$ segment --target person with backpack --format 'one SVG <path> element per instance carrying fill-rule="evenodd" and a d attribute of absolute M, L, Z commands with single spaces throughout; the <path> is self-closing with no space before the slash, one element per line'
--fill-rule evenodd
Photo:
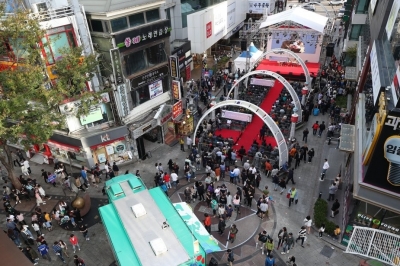
<path fill-rule="evenodd" d="M 264 246 L 268 239 L 267 231 L 265 230 L 264 230 L 258 234 L 258 241 L 257 245 L 260 245 L 260 249 L 262 250 L 262 254 L 264 254 Z"/>
<path fill-rule="evenodd" d="M 50 258 L 48 246 L 44 243 L 42 243 L 38 246 L 38 250 L 40 254 L 43 257 L 41 258 L 48 259 L 50 262 L 51 260 L 51 256 Z"/>
<path fill-rule="evenodd" d="M 228 265 L 232 266 L 234 261 L 234 257 L 233 253 L 231 249 L 228 249 L 227 251 L 228 255 L 227 257 Z"/>

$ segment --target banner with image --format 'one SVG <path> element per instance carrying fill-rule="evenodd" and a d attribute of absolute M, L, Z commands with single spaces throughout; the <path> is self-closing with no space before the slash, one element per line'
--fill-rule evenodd
<path fill-rule="evenodd" d="M 163 92 L 163 90 L 162 81 L 160 80 L 149 85 L 150 99 L 152 99 L 162 94 Z"/>
<path fill-rule="evenodd" d="M 279 48 L 291 50 L 292 52 L 296 53 L 315 54 L 317 49 L 316 50 L 318 43 L 319 35 L 316 31 L 314 34 L 307 33 L 309 34 L 300 34 L 289 32 L 291 33 L 281 32 L 275 32 L 272 37 L 271 44 L 271 49 Z"/>
<path fill-rule="evenodd" d="M 263 14 L 265 9 L 270 7 L 270 0 L 262 0 L 264 1 L 256 0 L 248 0 L 249 7 L 248 12 L 248 13 L 259 14 Z M 270 8 L 269 10 L 271 10 Z"/>

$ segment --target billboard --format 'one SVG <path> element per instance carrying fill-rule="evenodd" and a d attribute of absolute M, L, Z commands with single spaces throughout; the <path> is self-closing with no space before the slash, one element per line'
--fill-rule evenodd
<path fill-rule="evenodd" d="M 400 166 L 400 138 L 398 135 L 400 128 L 400 108 L 395 108 L 389 112 L 384 121 L 382 129 L 371 158 L 370 163 L 366 169 L 366 173 L 363 182 L 387 191 L 393 193 L 400 194 L 400 171 L 397 170 Z"/>
<path fill-rule="evenodd" d="M 272 34 L 271 49 L 280 48 L 290 50 L 295 53 L 315 54 L 317 49 L 317 42 L 319 34 L 316 32 L 304 34 L 298 34 L 291 31 L 289 32 L 281 31 L 277 31 Z"/>
<path fill-rule="evenodd" d="M 374 105 L 377 101 L 381 88 L 381 82 L 380 75 L 377 52 L 377 45 L 375 41 L 374 41 L 370 54 L 370 64 L 372 77 L 372 81 L 373 93 Z"/>
<path fill-rule="evenodd" d="M 394 106 L 398 107 L 397 106 L 398 100 L 400 96 L 400 67 L 399 65 L 394 76 L 393 81 L 391 85 L 392 93 L 393 103 L 394 101 Z"/>

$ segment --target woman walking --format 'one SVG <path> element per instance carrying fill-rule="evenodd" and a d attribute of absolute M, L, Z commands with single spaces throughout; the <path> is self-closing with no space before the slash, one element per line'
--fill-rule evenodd
<path fill-rule="evenodd" d="M 59 244 L 62 250 L 62 251 L 67 258 L 69 258 L 69 255 L 67 251 L 68 248 L 66 243 L 62 240 L 59 240 Z"/>
<path fill-rule="evenodd" d="M 232 225 L 229 232 L 229 236 L 228 240 L 232 241 L 230 242 L 233 243 L 235 239 L 238 232 L 238 230 L 235 224 L 232 224 Z"/>

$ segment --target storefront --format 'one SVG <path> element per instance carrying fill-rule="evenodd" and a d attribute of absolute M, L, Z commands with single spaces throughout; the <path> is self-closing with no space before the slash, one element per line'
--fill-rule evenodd
<path fill-rule="evenodd" d="M 157 124 L 161 129 L 161 133 L 163 141 L 165 144 L 169 145 L 174 142 L 175 138 L 176 140 L 176 135 L 173 121 L 172 120 L 172 106 L 170 105 L 162 104 L 154 117 L 155 120 L 157 120 Z"/>
<path fill-rule="evenodd" d="M 194 129 L 194 117 L 191 113 L 189 109 L 186 109 L 185 113 L 176 117 L 178 118 L 174 120 L 175 126 L 175 131 L 178 136 L 187 136 L 193 133 Z"/>
<path fill-rule="evenodd" d="M 182 44 L 178 47 L 174 49 L 171 53 L 173 56 L 177 56 L 179 64 L 180 77 L 181 77 L 183 82 L 185 83 L 187 81 L 191 79 L 191 72 L 193 69 L 193 63 L 191 51 L 191 43 L 192 42 L 188 41 Z"/>
<path fill-rule="evenodd" d="M 133 155 L 130 149 L 128 131 L 126 127 L 122 126 L 105 131 L 90 137 L 86 137 L 82 142 L 86 147 L 89 147 L 91 155 L 94 164 L 96 163 L 103 164 L 107 161 L 111 163 L 115 162 L 118 164 L 120 164 L 133 159 Z"/>
<path fill-rule="evenodd" d="M 136 145 L 135 148 L 136 148 L 133 154 L 136 157 L 143 160 L 148 156 L 150 156 L 151 151 L 155 149 L 162 141 L 162 137 L 163 131 L 162 126 L 158 125 L 158 121 L 151 116 L 151 119 L 140 124 L 137 123 L 130 126 L 129 129 Z"/>
<path fill-rule="evenodd" d="M 50 148 L 51 154 L 49 158 L 49 162 L 58 162 L 56 161 L 62 162 L 68 164 L 72 166 L 79 167 L 83 165 L 88 165 L 88 162 L 85 150 L 83 149 L 81 139 L 76 138 L 62 134 L 54 133 L 52 137 L 47 141 L 47 146 Z"/>

